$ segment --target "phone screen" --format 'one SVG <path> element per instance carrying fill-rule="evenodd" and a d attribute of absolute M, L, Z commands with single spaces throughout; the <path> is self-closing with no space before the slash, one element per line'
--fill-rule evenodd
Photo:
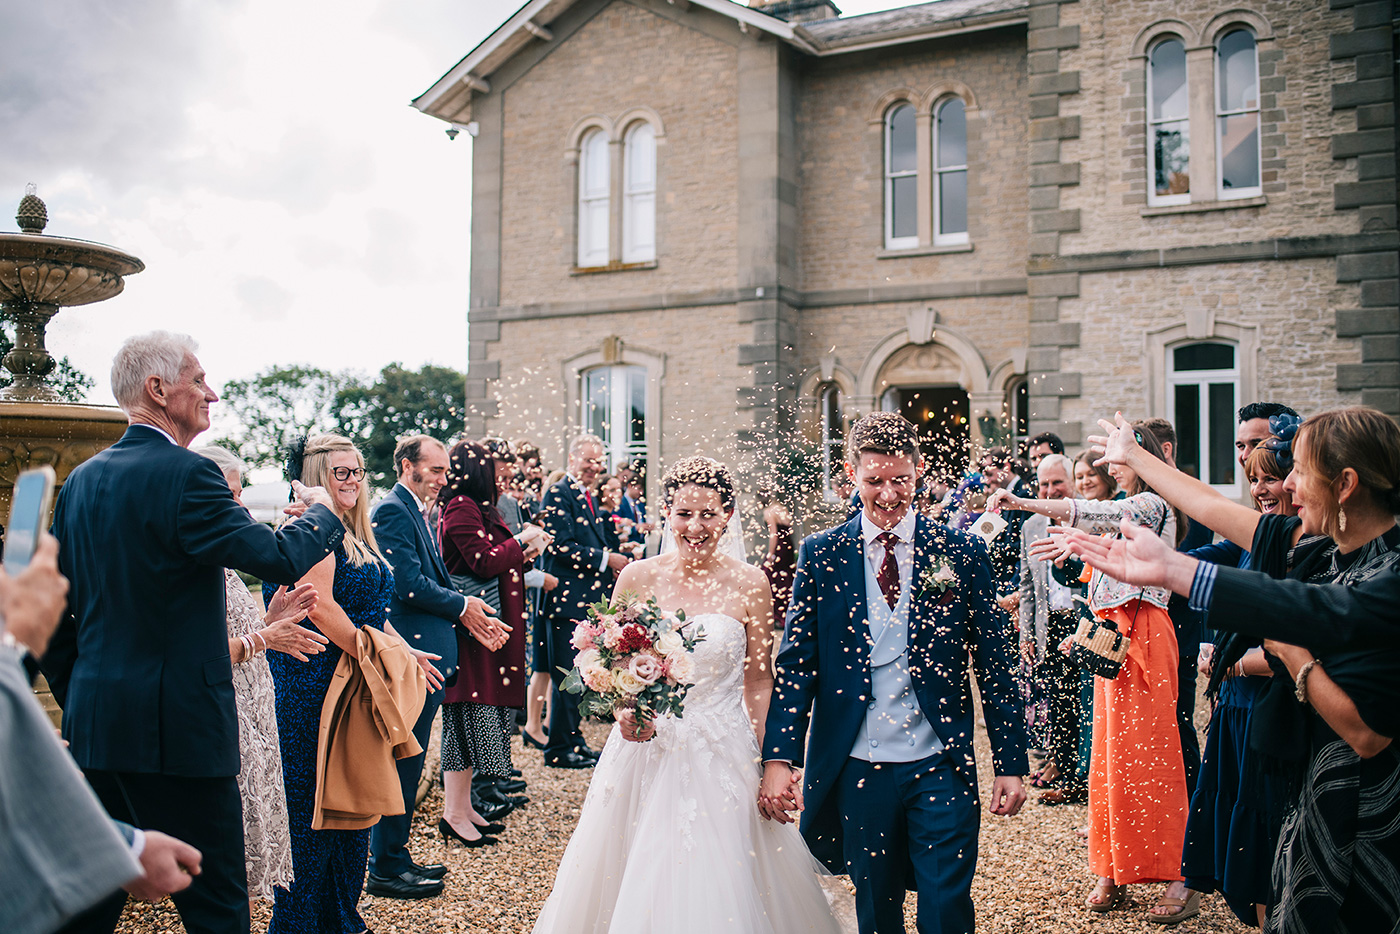
<path fill-rule="evenodd" d="M 49 519 L 49 509 L 56 475 L 50 466 L 22 472 L 15 483 L 8 525 L 4 542 L 4 567 L 7 574 L 14 575 L 24 570 L 31 561 L 43 530 Z"/>

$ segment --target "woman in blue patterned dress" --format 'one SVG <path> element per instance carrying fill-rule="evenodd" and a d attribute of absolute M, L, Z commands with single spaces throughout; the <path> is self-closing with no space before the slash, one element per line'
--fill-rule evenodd
<path fill-rule="evenodd" d="M 269 934 L 351 934 L 367 930 L 357 908 L 366 873 L 370 830 L 312 830 L 317 748 L 322 705 L 342 652 L 355 650 L 356 630 L 367 625 L 393 632 L 385 618 L 393 587 L 391 571 L 375 540 L 369 510 L 363 457 L 348 438 L 323 434 L 307 440 L 300 457 L 292 455 L 289 472 L 306 484 L 323 486 L 330 492 L 346 532 L 342 547 L 310 571 L 303 580 L 314 584 L 321 598 L 304 625 L 331 640 L 326 651 L 303 662 L 277 652 L 268 657 L 275 683 L 277 715 L 295 878 L 290 888 L 278 888 Z M 441 680 L 426 654 L 410 649 L 428 674 L 430 683 Z"/>

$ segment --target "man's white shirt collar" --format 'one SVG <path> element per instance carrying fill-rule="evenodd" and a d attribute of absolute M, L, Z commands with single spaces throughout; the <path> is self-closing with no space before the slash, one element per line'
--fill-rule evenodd
<path fill-rule="evenodd" d="M 426 508 L 422 500 L 418 497 L 414 491 L 401 481 L 398 481 L 396 485 L 402 487 L 409 493 L 419 512 L 426 513 Z"/>
<path fill-rule="evenodd" d="M 890 530 L 901 543 L 912 542 L 915 530 L 915 512 L 911 506 L 898 524 Z M 867 546 L 873 543 L 877 537 L 885 531 L 875 524 L 862 509 L 861 517 L 862 539 Z"/>

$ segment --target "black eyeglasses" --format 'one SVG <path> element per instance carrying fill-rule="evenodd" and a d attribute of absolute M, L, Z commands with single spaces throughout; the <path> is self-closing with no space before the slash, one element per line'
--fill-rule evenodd
<path fill-rule="evenodd" d="M 344 466 L 332 468 L 331 473 L 335 480 L 343 482 L 349 480 L 352 476 L 357 480 L 361 480 L 365 476 L 366 470 L 362 467 L 350 468 Z"/>

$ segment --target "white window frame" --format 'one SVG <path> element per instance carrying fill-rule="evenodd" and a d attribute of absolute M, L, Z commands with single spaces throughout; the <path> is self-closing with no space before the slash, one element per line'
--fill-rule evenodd
<path fill-rule="evenodd" d="M 1213 47 L 1214 83 L 1212 98 L 1212 108 L 1213 117 L 1212 132 L 1215 148 L 1215 183 L 1218 200 L 1234 200 L 1258 197 L 1263 194 L 1262 143 L 1262 117 L 1260 104 L 1259 41 L 1256 33 L 1244 25 L 1224 30 L 1216 39 Z M 1237 32 L 1243 32 L 1249 35 L 1254 44 L 1255 89 L 1254 106 L 1231 110 L 1221 110 L 1220 90 L 1221 62 L 1219 49 L 1221 41 Z M 1255 157 L 1260 181 L 1259 185 L 1246 188 L 1224 188 L 1223 141 L 1222 126 L 1225 117 L 1254 114 L 1256 122 L 1256 148 Z"/>
<path fill-rule="evenodd" d="M 605 267 L 610 262 L 611 196 L 611 148 L 607 133 L 600 128 L 591 130 L 580 140 L 577 183 L 578 191 L 577 248 L 576 263 L 579 268 Z M 588 188 L 588 181 L 594 160 L 601 158 L 604 164 L 603 185 L 599 188 Z M 600 212 L 604 221 L 600 244 L 590 234 L 590 223 Z"/>
<path fill-rule="evenodd" d="M 883 131 L 884 137 L 883 153 L 884 197 L 884 242 L 887 250 L 911 249 L 919 246 L 917 211 L 918 198 L 917 194 L 919 169 L 917 157 L 913 168 L 896 172 L 892 170 L 893 142 L 892 125 L 894 114 L 907 106 L 915 119 L 917 141 L 917 110 L 911 101 L 897 101 L 890 106 L 885 114 Z M 898 238 L 893 235 L 895 214 L 894 209 L 894 180 L 903 178 L 914 178 L 916 192 L 914 204 L 915 216 L 915 234 Z"/>
<path fill-rule="evenodd" d="M 622 261 L 626 263 L 647 262 L 656 260 L 655 214 L 656 200 L 656 153 L 655 130 L 649 122 L 643 120 L 631 125 L 624 138 L 622 222 L 623 243 L 622 248 Z M 634 169 L 643 156 L 648 170 L 645 177 L 635 177 Z"/>
<path fill-rule="evenodd" d="M 955 101 L 963 107 L 964 113 L 963 149 L 966 159 L 967 145 L 966 120 L 966 102 L 960 97 L 953 95 L 936 102 L 930 123 L 932 139 L 931 157 L 933 240 L 934 245 L 957 245 L 969 243 L 970 203 L 968 188 L 969 175 L 967 163 L 949 166 L 941 165 L 939 161 L 939 117 L 943 108 Z M 941 198 L 941 180 L 943 175 L 962 172 L 965 180 L 965 230 L 946 233 L 942 231 Z"/>
<path fill-rule="evenodd" d="M 1188 178 L 1192 170 L 1189 157 L 1192 130 L 1190 116 L 1190 72 L 1188 66 L 1185 76 L 1188 98 L 1188 110 L 1184 116 L 1165 119 L 1155 119 L 1153 112 L 1153 78 L 1152 55 L 1160 47 L 1169 42 L 1175 42 L 1181 45 L 1185 56 L 1186 42 L 1179 36 L 1167 34 L 1154 41 L 1148 49 L 1145 65 L 1146 77 L 1144 108 L 1146 123 L 1147 179 L 1147 194 L 1149 206 L 1165 206 L 1187 204 L 1191 203 L 1191 192 L 1188 184 L 1188 192 L 1171 195 L 1157 195 L 1156 190 L 1156 159 L 1155 132 L 1157 127 L 1172 124 L 1183 124 L 1186 130 L 1188 150 Z"/>
<path fill-rule="evenodd" d="M 821 454 L 823 497 L 827 502 L 835 502 L 837 498 L 835 483 L 838 474 L 844 467 L 844 417 L 843 396 L 840 386 L 835 381 L 820 384 L 817 394 Z M 835 423 L 831 417 L 831 408 L 828 403 L 831 394 L 835 394 Z"/>
<path fill-rule="evenodd" d="M 585 432 L 597 433 L 603 440 L 607 468 L 611 473 L 620 463 L 629 462 L 639 457 L 645 460 L 648 454 L 647 437 L 652 424 L 647 410 L 651 403 L 647 382 L 648 378 L 647 366 L 624 363 L 589 368 L 579 373 L 580 429 Z M 589 416 L 593 400 L 589 394 L 589 377 L 602 371 L 606 377 L 607 406 L 602 426 L 592 425 Z M 630 406 L 634 380 L 639 382 L 644 406 L 642 413 L 643 437 L 635 441 L 628 438 L 632 415 Z M 615 391 L 620 378 L 623 382 L 623 392 Z"/>
<path fill-rule="evenodd" d="M 1181 424 L 1176 408 L 1176 390 L 1179 386 L 1195 384 L 1198 388 L 1198 404 L 1197 423 L 1199 427 L 1198 449 L 1201 453 L 1200 478 L 1215 490 L 1232 499 L 1237 499 L 1243 495 L 1242 472 L 1236 460 L 1233 445 L 1233 415 L 1239 410 L 1241 395 L 1241 345 L 1237 341 L 1216 337 L 1176 342 L 1166 347 L 1164 364 L 1167 418 L 1177 430 L 1180 440 Z M 1234 482 L 1229 484 L 1209 483 L 1210 446 L 1209 387 L 1214 384 L 1230 384 L 1233 388 L 1233 400 L 1229 410 L 1231 414 L 1231 446 L 1229 454 L 1233 467 Z M 1197 344 L 1218 344 L 1230 346 L 1234 352 L 1234 367 L 1226 369 L 1176 371 L 1174 351 Z"/>

